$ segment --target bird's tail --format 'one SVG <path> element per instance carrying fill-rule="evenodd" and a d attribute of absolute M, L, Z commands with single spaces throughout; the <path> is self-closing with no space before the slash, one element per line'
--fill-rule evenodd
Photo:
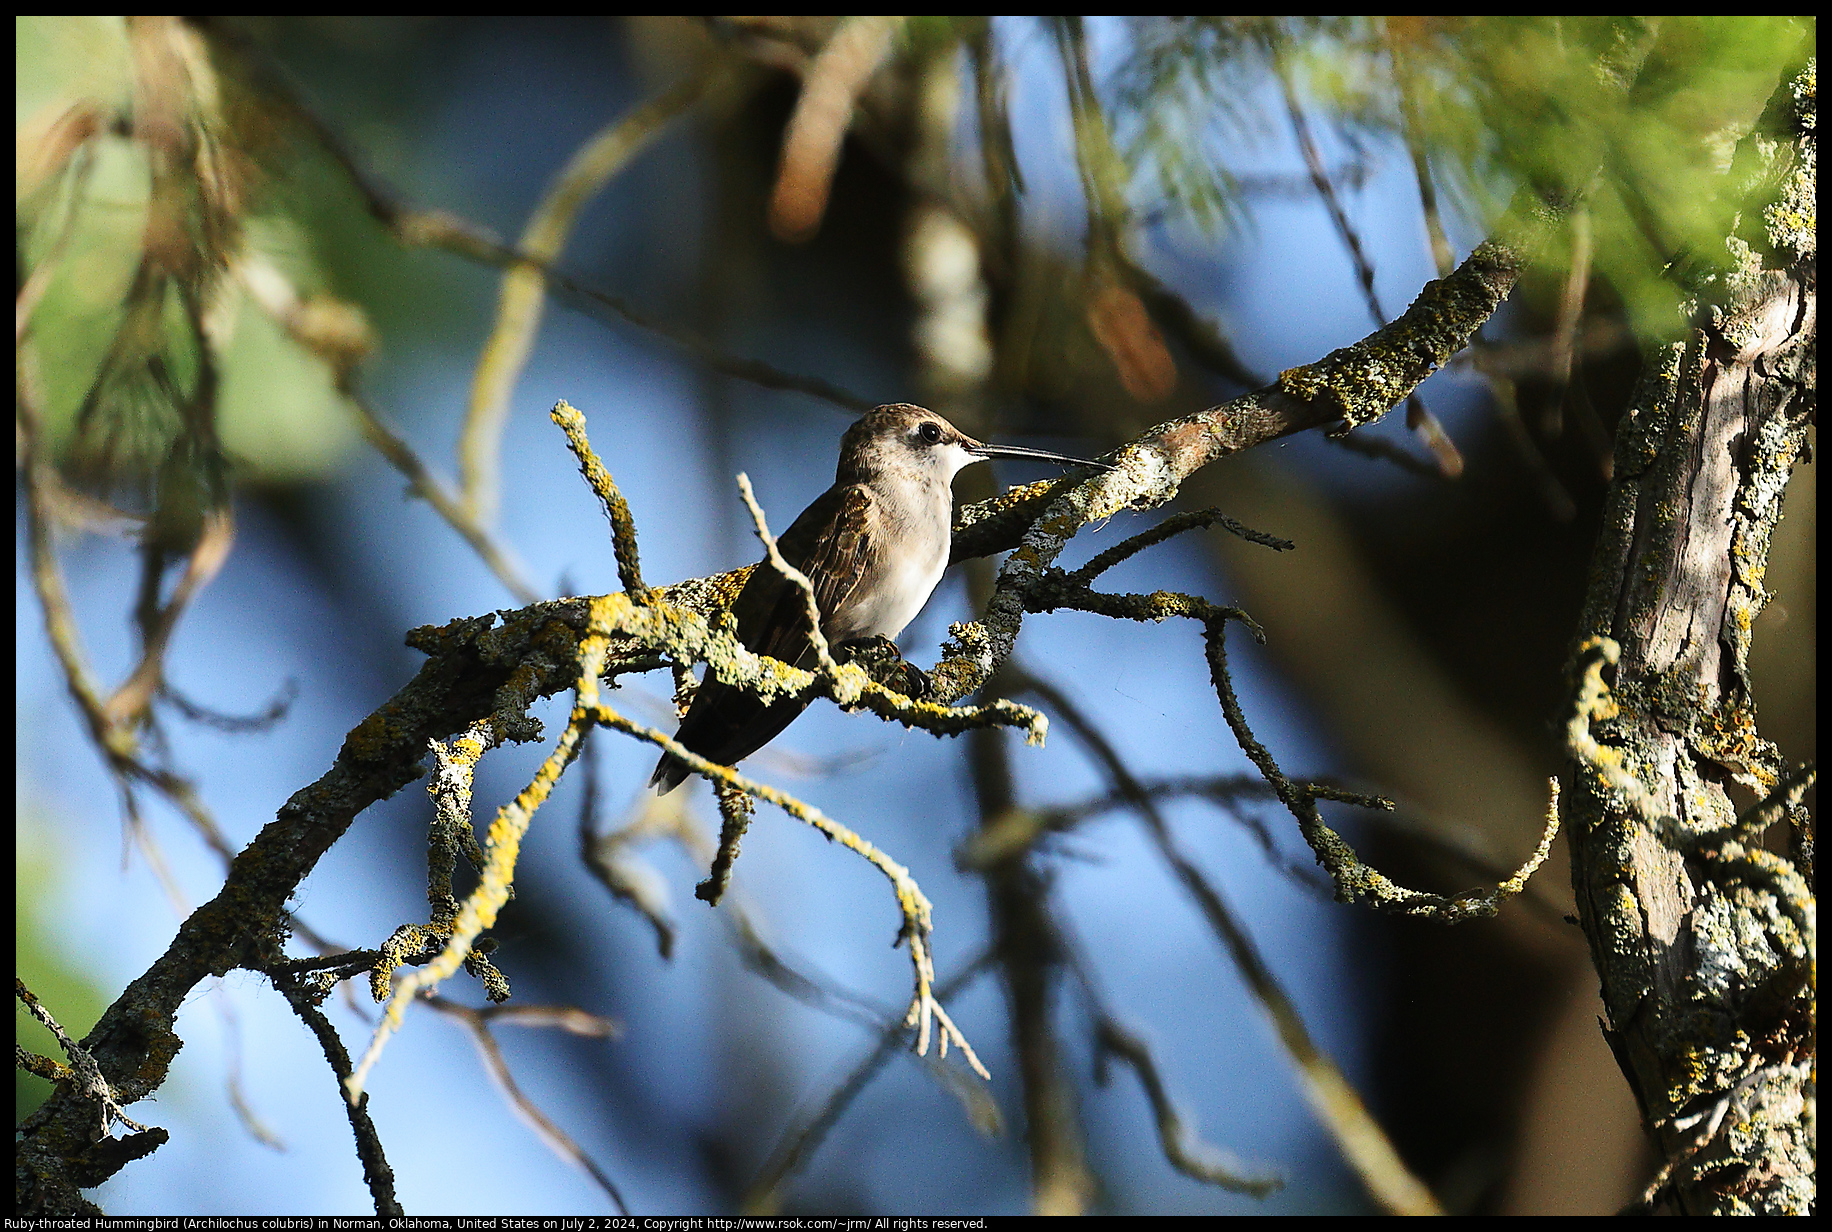
<path fill-rule="evenodd" d="M 727 767 L 750 755 L 781 733 L 809 704 L 807 699 L 785 697 L 766 705 L 751 694 L 715 680 L 702 684 L 675 738 L 679 743 L 709 760 Z M 649 781 L 663 796 L 672 791 L 693 772 L 686 764 L 670 754 L 663 753 Z"/>
<path fill-rule="evenodd" d="M 648 783 L 649 786 L 658 788 L 658 795 L 667 795 L 684 782 L 691 772 L 690 768 L 671 754 L 664 753 L 658 762 Z"/>

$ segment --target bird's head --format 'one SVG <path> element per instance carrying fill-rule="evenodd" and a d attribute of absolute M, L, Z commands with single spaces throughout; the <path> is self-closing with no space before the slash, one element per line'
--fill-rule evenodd
<path fill-rule="evenodd" d="M 966 435 L 937 413 L 911 404 L 888 404 L 872 409 L 851 426 L 843 437 L 837 478 L 841 482 L 868 482 L 893 470 L 931 475 L 946 484 L 966 465 L 997 457 L 1036 460 L 1063 466 L 1080 466 L 1098 470 L 1114 469 L 1106 464 L 1023 447 L 985 444 Z"/>

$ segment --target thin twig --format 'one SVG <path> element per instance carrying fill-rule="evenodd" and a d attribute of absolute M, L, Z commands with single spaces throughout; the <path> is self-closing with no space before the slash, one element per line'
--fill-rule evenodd
<path fill-rule="evenodd" d="M 704 776 L 770 802 L 866 859 L 892 882 L 904 921 L 898 940 L 909 944 L 916 985 L 905 1023 L 916 1030 L 917 1055 L 926 1054 L 932 1028 L 939 1027 L 940 1048 L 944 1056 L 950 1043 L 959 1046 L 971 1067 L 983 1077 L 990 1077 L 971 1047 L 934 997 L 932 961 L 928 939 L 932 927 L 930 903 L 906 868 L 851 830 L 784 792 L 749 779 L 730 768 L 712 762 L 662 732 L 624 718 L 601 700 L 598 679 L 608 638 L 619 623 L 614 614 L 621 596 L 606 596 L 593 601 L 592 631 L 581 645 L 582 666 L 573 720 L 568 726 L 569 735 L 584 717 L 655 744 Z M 496 831 L 505 824 L 501 815 L 492 831 L 492 863 L 496 857 Z M 544 767 L 536 782 L 547 782 L 559 772 Z M 552 767 L 562 751 L 557 749 L 547 764 Z"/>
<path fill-rule="evenodd" d="M 353 1132 L 358 1156 L 379 1218 L 401 1218 L 404 1212 L 395 1194 L 393 1172 L 387 1161 L 382 1142 L 368 1111 L 368 1094 L 340 1100 Z M 312 988 L 289 972 L 274 969 L 278 964 L 269 964 L 267 974 L 297 1015 L 318 1041 L 342 1092 L 351 1074 L 350 1057 L 334 1027 L 318 1006 L 319 999 Z"/>
<path fill-rule="evenodd" d="M 656 796 L 645 793 L 636 818 L 620 829 L 601 835 L 597 824 L 600 770 L 596 748 L 589 745 L 583 755 L 583 784 L 577 826 L 580 861 L 614 898 L 629 905 L 647 920 L 655 933 L 658 953 L 665 962 L 672 959 L 678 929 L 669 911 L 668 885 L 658 871 L 628 850 L 636 843 L 660 829 L 673 833 L 683 821 L 680 795 Z M 664 813 L 668 820 L 657 824 Z"/>
<path fill-rule="evenodd" d="M 806 1161 L 854 1100 L 892 1056 L 906 1027 L 893 1019 L 882 1027 L 876 1045 L 822 1101 L 812 1114 L 802 1118 L 781 1137 L 747 1189 L 741 1207 L 748 1213 L 764 1214 L 775 1210 L 777 1193 L 784 1181 Z M 953 999 L 992 964 L 995 956 L 984 950 L 938 989 L 938 996 Z"/>
<path fill-rule="evenodd" d="M 608 470 L 591 447 L 585 431 L 585 417 L 562 398 L 552 409 L 550 416 L 566 435 L 569 445 L 579 463 L 582 475 L 599 499 L 612 531 L 613 548 L 621 583 L 626 593 L 637 603 L 649 602 L 650 590 L 642 581 L 635 523 L 627 502 Z"/>
<path fill-rule="evenodd" d="M 1217 889 L 1175 843 L 1168 823 L 1108 740 L 1080 710 L 1058 694 L 1058 712 L 1138 813 L 1146 833 L 1230 954 L 1247 987 L 1272 1020 L 1284 1048 L 1298 1068 L 1308 1100 L 1374 1198 L 1395 1214 L 1434 1214 L 1442 1212 L 1429 1190 L 1411 1173 L 1377 1121 L 1331 1059 L 1316 1045 L 1296 1008 Z"/>
<path fill-rule="evenodd" d="M 558 260 L 580 211 L 626 166 L 706 94 L 716 75 L 707 71 L 676 84 L 592 134 L 554 178 L 531 213 L 520 240 L 519 251 L 530 259 L 504 270 L 492 333 L 480 349 L 458 447 L 462 503 L 468 515 L 485 526 L 494 521 L 498 496 L 501 437 L 507 421 L 511 395 L 531 353 L 544 311 L 546 281 L 543 266 Z"/>
<path fill-rule="evenodd" d="M 519 1115 L 555 1153 L 573 1163 L 588 1174 L 611 1198 L 619 1215 L 629 1216 L 629 1208 L 617 1185 L 586 1151 L 532 1100 L 519 1087 L 489 1027 L 491 1020 L 490 1011 L 472 1008 L 435 995 L 424 998 L 428 1005 L 464 1027 L 492 1079 Z M 540 1015 L 528 1012 L 572 1007 L 521 1007 L 525 1025 L 535 1025 L 534 1019 Z M 562 1025 L 557 1020 L 537 1025 Z"/>
<path fill-rule="evenodd" d="M 1389 462 L 1410 474 L 1427 479 L 1441 480 L 1445 478 L 1442 468 L 1436 462 L 1423 460 L 1396 444 L 1360 430 L 1338 435 L 1325 434 L 1322 439 L 1328 444 L 1362 456 Z"/>
<path fill-rule="evenodd" d="M 763 938 L 747 907 L 735 896 L 721 895 L 722 914 L 743 966 L 809 1007 L 876 1030 L 893 1020 L 893 1011 L 817 973 L 811 975 L 782 957 Z M 646 838 L 667 837 L 679 844 L 690 861 L 700 865 L 714 864 L 716 877 L 718 855 L 676 797 L 648 797 L 638 817 L 623 829 L 594 839 L 591 813 L 582 810 L 580 827 L 587 865 L 612 894 L 623 900 L 634 900 L 642 891 L 631 883 L 658 876 L 646 866 L 638 873 L 630 856 L 606 856 L 605 847 L 625 847 Z M 671 948 L 673 925 L 664 916 L 657 901 L 637 901 L 635 905 L 661 933 L 666 928 Z M 750 803 L 751 798 L 721 784 L 719 788 Z M 666 890 L 654 886 L 647 891 L 652 900 L 663 896 Z M 588 776 L 592 775 L 593 758 L 586 758 Z M 588 778 L 588 795 L 594 791 Z"/>
<path fill-rule="evenodd" d="M 1283 91 L 1289 118 L 1314 186 L 1351 259 L 1370 314 L 1376 326 L 1385 325 L 1388 319 L 1376 290 L 1375 271 L 1339 199 L 1314 140 L 1284 61 L 1279 57 L 1277 74 Z M 1463 472 L 1464 463 L 1452 440 L 1415 391 L 1407 397 L 1407 423 L 1423 440 L 1445 478 L 1455 478 Z M 1440 259 L 1440 275 L 1448 273 Z"/>
<path fill-rule="evenodd" d="M 1495 412 L 1517 454 L 1525 465 L 1539 498 L 1552 518 L 1561 523 L 1569 523 L 1576 517 L 1577 505 L 1528 430 L 1519 409 L 1516 383 L 1512 378 L 1486 372 Z M 1482 371 L 1480 350 L 1476 358 L 1478 370 Z"/>
<path fill-rule="evenodd" d="M 1125 1029 L 1117 1020 L 1103 1013 L 1096 1024 L 1096 1042 L 1102 1054 L 1121 1057 L 1138 1075 L 1153 1110 L 1161 1148 L 1167 1160 L 1179 1172 L 1205 1184 L 1262 1198 L 1284 1187 L 1284 1179 L 1276 1175 L 1255 1175 L 1231 1155 L 1200 1139 L 1193 1124 L 1186 1121 L 1170 1095 L 1147 1044 L 1143 1040 Z"/>
<path fill-rule="evenodd" d="M 114 713 L 103 696 L 83 652 L 78 626 L 50 530 L 52 494 L 59 485 L 54 466 L 44 454 L 42 416 L 23 350 L 16 366 L 16 412 L 21 476 L 26 492 L 27 549 L 29 568 L 47 634 L 69 692 L 121 795 L 130 833 L 139 822 L 136 785 L 144 784 L 156 790 L 184 815 L 208 846 L 227 863 L 235 853 L 188 779 L 145 760 L 132 716 Z"/>
<path fill-rule="evenodd" d="M 1145 549 L 1192 529 L 1203 529 L 1217 525 L 1248 542 L 1280 551 L 1290 551 L 1296 546 L 1288 540 L 1246 526 L 1215 508 L 1172 515 L 1154 527 L 1100 553 L 1083 566 L 1066 576 L 1067 584 L 1085 587 L 1107 570 Z"/>
<path fill-rule="evenodd" d="M 1225 1151 L 1201 1140 L 1193 1124 L 1184 1120 L 1145 1041 L 1125 1028 L 1109 1008 L 1092 963 L 1069 925 L 1058 918 L 1053 925 L 1058 934 L 1056 944 L 1079 981 L 1095 1021 L 1096 1081 L 1104 1083 L 1107 1056 L 1116 1055 L 1129 1063 L 1138 1074 L 1154 1113 L 1162 1152 L 1174 1168 L 1200 1182 L 1261 1197 L 1282 1188 L 1286 1181 L 1279 1174 L 1251 1170 Z"/>
<path fill-rule="evenodd" d="M 68 200 L 64 216 L 48 248 L 21 283 L 16 293 L 16 349 L 24 344 L 34 312 L 62 265 L 82 210 L 95 160 L 88 138 L 99 130 L 99 117 L 93 114 L 96 104 L 85 102 L 73 106 L 65 118 L 74 117 L 74 131 L 69 124 L 60 123 L 57 127 L 80 142 L 80 151 L 66 193 Z"/>
<path fill-rule="evenodd" d="M 1061 1034 L 1061 1016 L 1057 1010 L 1063 954 L 1050 903 L 1050 877 L 1041 862 L 1017 859 L 987 867 L 982 873 L 988 901 L 991 947 L 998 958 L 1006 995 L 1010 1044 L 1020 1081 L 1030 1179 L 1029 1208 L 1034 1215 L 1078 1216 L 1086 1213 L 1096 1196 L 1097 1182 L 1089 1160 L 1087 1135 Z M 1019 810 L 1017 788 L 1008 742 L 998 730 L 983 730 L 970 736 L 968 760 L 980 833 L 1000 827 L 1004 818 Z M 1018 669 L 1011 662 L 989 685 L 990 692 L 1007 693 Z M 990 571 L 981 565 L 970 571 L 970 588 L 982 596 L 988 588 Z"/>
<path fill-rule="evenodd" d="M 776 540 L 769 531 L 763 511 L 756 501 L 748 476 L 742 472 L 735 478 L 742 498 L 754 521 L 755 532 L 764 545 L 771 565 L 803 595 L 809 626 L 809 636 L 821 667 L 828 672 L 837 672 L 838 668 L 822 630 L 822 616 L 812 581 L 800 570 L 789 564 L 780 552 Z"/>
<path fill-rule="evenodd" d="M 289 677 L 269 703 L 258 712 L 244 715 L 227 714 L 202 705 L 179 690 L 168 681 L 161 686 L 160 696 L 187 719 L 228 734 L 255 734 L 271 730 L 284 720 L 299 695 L 298 679 Z"/>
<path fill-rule="evenodd" d="M 1383 30 L 1392 62 L 1401 111 L 1401 130 L 1412 164 L 1431 252 L 1440 277 L 1447 276 L 1455 266 L 1455 256 L 1444 227 L 1436 191 L 1423 141 L 1422 127 L 1413 75 L 1409 70 L 1398 38 L 1393 33 L 1392 18 L 1383 20 Z"/>

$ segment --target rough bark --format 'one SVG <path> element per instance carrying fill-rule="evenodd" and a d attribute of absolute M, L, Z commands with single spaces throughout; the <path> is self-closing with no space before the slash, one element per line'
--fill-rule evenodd
<path fill-rule="evenodd" d="M 1578 641 L 1576 668 L 1585 679 L 1572 725 L 1567 815 L 1580 917 L 1602 982 L 1608 1038 L 1667 1163 L 1648 1197 L 1689 1214 L 1805 1214 L 1814 1195 L 1814 904 L 1809 869 L 1764 849 L 1762 830 L 1780 820 L 1810 827 L 1778 751 L 1758 735 L 1747 665 L 1753 620 L 1767 601 L 1763 571 L 1791 469 L 1804 458 L 1814 401 L 1815 259 L 1811 212 L 1814 156 L 1810 68 L 1766 118 L 1769 130 L 1746 144 L 1732 177 L 1760 159 L 1743 219 L 1756 244 L 1730 238 L 1733 267 L 1706 286 L 1686 340 L 1655 349 L 1618 434 L 1615 472 Z"/>

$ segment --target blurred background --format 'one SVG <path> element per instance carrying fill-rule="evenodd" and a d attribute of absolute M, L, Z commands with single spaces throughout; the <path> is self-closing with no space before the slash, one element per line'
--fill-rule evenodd
<path fill-rule="evenodd" d="M 1392 797 L 1392 815 L 1330 805 L 1330 821 L 1395 881 L 1439 893 L 1495 882 L 1532 850 L 1559 762 L 1563 667 L 1611 464 L 1610 436 L 1648 345 L 1682 327 L 1669 253 L 1722 250 L 1738 203 L 1720 187 L 1729 154 L 1815 35 L 1796 19 L 359 18 L 19 18 L 16 23 L 20 449 L 49 461 L 41 515 L 16 498 L 18 973 L 78 1038 L 221 883 L 224 865 L 418 667 L 409 628 L 618 584 L 604 522 L 547 410 L 568 399 L 631 503 L 651 584 L 716 573 L 759 556 L 732 477 L 746 471 L 778 531 L 830 483 L 838 439 L 859 404 L 919 401 L 977 436 L 1093 455 L 1369 334 L 1482 239 L 1517 189 L 1587 194 L 1474 349 L 1382 422 L 1334 442 L 1312 432 L 1208 467 L 1180 497 L 1296 543 L 1277 555 L 1214 530 L 1176 538 L 1107 574 L 1106 590 L 1182 590 L 1247 609 L 1268 635 L 1229 643 L 1244 712 L 1286 771 Z M 655 750 L 603 731 L 534 821 L 493 956 L 522 1004 L 581 1008 L 580 1033 L 499 1019 L 496 1068 L 461 1013 L 416 1006 L 370 1078 L 371 1107 L 410 1214 L 607 1212 L 595 1167 L 639 1213 L 1369 1212 L 1377 1208 L 1309 1107 L 1268 1019 L 1138 818 L 1094 806 L 1113 784 L 1065 712 L 1082 715 L 1161 804 L 1176 845 L 1228 902 L 1308 1024 L 1440 1203 L 1456 1213 L 1608 1213 L 1637 1194 L 1653 1167 L 1608 1047 L 1561 849 L 1498 919 L 1449 929 L 1336 905 L 1289 817 L 1262 793 L 1222 718 L 1194 624 L 1135 626 L 1067 613 L 1029 618 L 1002 690 L 1053 715 L 1046 748 L 984 734 L 947 742 L 819 703 L 746 768 L 850 825 L 908 867 L 930 897 L 948 1009 L 993 1076 L 891 1050 L 856 1094 L 845 1087 L 909 995 L 895 906 L 879 874 L 779 811 L 760 809 L 721 908 L 693 899 L 719 815 L 701 783 L 659 801 L 643 788 Z M 91 1195 L 109 1214 L 362 1214 L 372 1205 L 318 1044 L 261 976 L 239 971 L 194 991 L 171 1081 L 132 1114 L 173 1138 Z M 294 898 L 302 936 L 353 949 L 424 918 L 427 800 L 418 783 L 362 815 Z M 1791 485 L 1752 663 L 1765 734 L 1793 761 L 1816 755 L 1814 482 Z M 1109 1022 L 1144 1040 L 1186 1125 L 1281 1190 L 1262 1199 L 1209 1186 L 1168 1163 L 1141 1078 L 1097 1042 Z M 992 561 L 955 568 L 901 645 L 923 667 L 991 586 Z M 72 694 L 57 639 L 110 694 L 136 752 L 110 766 Z M 989 876 L 969 840 L 1015 810 L 1060 825 Z M 477 775 L 480 819 L 524 785 L 542 747 L 493 752 Z M 671 682 L 661 673 L 626 679 L 611 701 L 640 721 L 669 726 Z M 352 1051 L 367 1042 L 377 1010 L 358 986 L 325 1005 Z M 962 501 L 1046 474 L 1003 462 L 961 476 Z M 1070 568 L 1154 521 L 1128 514 L 1071 545 Z M 554 279 L 505 272 L 505 244 L 553 261 Z M 56 1045 L 21 1015 L 20 1042 L 56 1056 Z M 481 988 L 461 975 L 442 994 L 481 1007 Z M 46 559 L 68 590 L 46 621 Z M 22 1117 L 49 1088 L 20 1077 Z"/>

